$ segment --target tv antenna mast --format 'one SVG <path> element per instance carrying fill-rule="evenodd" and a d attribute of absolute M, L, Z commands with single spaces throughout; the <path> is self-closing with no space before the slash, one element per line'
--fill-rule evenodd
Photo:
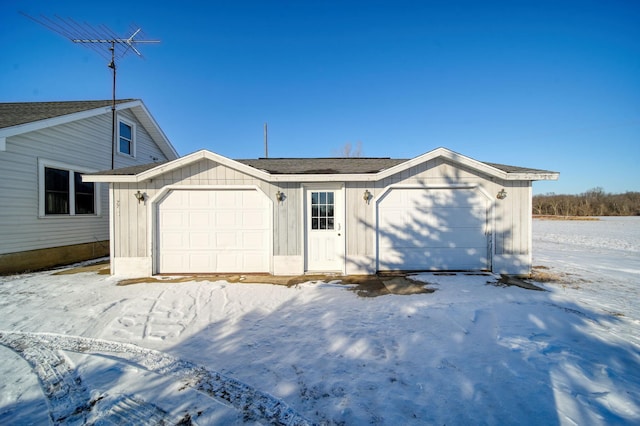
<path fill-rule="evenodd" d="M 137 56 L 142 57 L 141 53 L 135 45 L 151 43 L 160 43 L 160 40 L 144 40 L 141 28 L 134 26 L 129 27 L 131 35 L 127 38 L 118 37 L 112 30 L 103 25 L 95 26 L 85 23 L 79 23 L 70 18 L 62 18 L 58 16 L 51 18 L 42 16 L 38 19 L 21 12 L 21 14 L 46 28 L 63 36 L 74 43 L 78 43 L 93 50 L 111 62 L 107 65 L 112 71 L 113 78 L 112 85 L 112 104 L 111 169 L 115 169 L 116 121 L 116 61 L 133 51 Z"/>

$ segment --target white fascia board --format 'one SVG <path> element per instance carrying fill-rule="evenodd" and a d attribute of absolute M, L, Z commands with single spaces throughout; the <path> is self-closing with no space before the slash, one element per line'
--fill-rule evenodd
<path fill-rule="evenodd" d="M 135 175 L 86 175 L 82 174 L 82 182 L 95 182 L 118 183 L 134 183 L 138 181 Z"/>
<path fill-rule="evenodd" d="M 201 150 L 196 152 L 159 166 L 144 172 L 137 175 L 137 181 L 142 181 L 153 178 L 159 175 L 179 168 L 205 158 L 220 164 L 247 174 L 262 180 L 269 181 L 272 176 L 267 173 L 207 150 Z"/>
<path fill-rule="evenodd" d="M 526 181 L 547 180 L 558 180 L 560 174 L 556 172 L 541 172 L 539 173 L 517 173 L 509 174 L 508 180 L 521 180 Z"/>
<path fill-rule="evenodd" d="M 0 151 L 6 151 L 6 137 L 0 137 Z"/>
<path fill-rule="evenodd" d="M 419 156 L 380 172 L 376 174 L 376 180 L 381 180 L 431 160 L 441 157 L 449 160 L 455 163 L 461 164 L 489 175 L 503 179 L 509 179 L 507 173 L 503 171 L 471 158 L 442 147 L 440 147 Z"/>
<path fill-rule="evenodd" d="M 167 158 L 171 160 L 179 158 L 179 155 L 174 147 L 171 143 L 168 138 L 155 119 L 151 114 L 144 103 L 140 100 L 136 100 L 136 101 L 125 103 L 121 109 L 131 108 L 135 116 L 137 108 L 141 111 L 145 119 L 138 117 L 139 121 L 143 124 L 149 133 L 154 139 Z M 150 126 L 152 128 L 146 128 Z"/>
<path fill-rule="evenodd" d="M 18 125 L 5 128 L 0 130 L 0 137 L 4 138 L 55 126 L 103 114 L 110 112 L 111 107 L 101 107 L 93 109 L 50 118 L 33 122 Z"/>
<path fill-rule="evenodd" d="M 116 109 L 117 111 L 142 106 L 142 101 L 138 99 L 137 99 L 124 103 L 117 103 L 116 105 Z M 111 110 L 112 106 L 109 106 L 108 109 Z"/>

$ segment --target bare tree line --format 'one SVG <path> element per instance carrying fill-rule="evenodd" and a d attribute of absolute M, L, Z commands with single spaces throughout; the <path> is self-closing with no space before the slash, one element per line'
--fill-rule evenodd
<path fill-rule="evenodd" d="M 619 194 L 605 193 L 602 187 L 597 187 L 577 195 L 560 195 L 552 193 L 533 196 L 533 214 L 538 215 L 581 216 L 631 216 L 640 215 L 640 192 L 627 192 Z"/>

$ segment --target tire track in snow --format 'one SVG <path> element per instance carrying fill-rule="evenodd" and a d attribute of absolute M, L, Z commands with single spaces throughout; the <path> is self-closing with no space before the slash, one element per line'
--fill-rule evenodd
<path fill-rule="evenodd" d="M 231 405 L 242 412 L 245 421 L 258 421 L 276 425 L 310 425 L 309 421 L 286 405 L 283 401 L 232 378 L 227 377 L 219 373 L 155 350 L 146 349 L 130 344 L 76 336 L 70 336 L 48 333 L 6 332 L 0 331 L 0 343 L 14 350 L 19 354 L 29 354 L 27 360 L 37 370 L 39 365 L 46 367 L 60 365 L 62 376 L 71 380 L 69 388 L 72 393 L 73 404 L 59 404 L 84 414 L 89 406 L 88 391 L 82 386 L 81 381 L 69 367 L 67 362 L 58 363 L 55 359 L 63 359 L 56 355 L 51 361 L 48 357 L 56 351 L 65 351 L 102 356 L 112 354 L 126 362 L 135 364 L 157 374 L 174 376 L 180 381 L 182 389 L 191 388 L 227 405 Z"/>
<path fill-rule="evenodd" d="M 68 424 L 93 424 L 98 418 L 101 424 L 108 425 L 122 424 L 123 413 L 129 424 L 144 423 L 159 424 L 166 421 L 173 423 L 167 413 L 155 406 L 140 399 L 122 395 L 108 404 L 101 402 L 108 398 L 107 395 L 101 395 L 92 400 L 89 390 L 84 385 L 80 376 L 76 374 L 68 358 L 58 350 L 41 344 L 37 344 L 24 338 L 24 333 L 0 333 L 0 343 L 13 350 L 29 363 L 39 380 L 44 394 L 50 408 L 49 415 L 54 425 Z"/>

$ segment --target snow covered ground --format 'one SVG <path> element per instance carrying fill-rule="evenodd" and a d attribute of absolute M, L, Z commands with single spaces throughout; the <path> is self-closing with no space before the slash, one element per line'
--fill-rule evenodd
<path fill-rule="evenodd" d="M 234 284 L 223 282 L 150 283 L 116 287 L 117 278 L 91 273 L 61 275 L 45 272 L 0 278 L 0 424 L 143 424 L 147 423 L 246 424 L 482 424 L 591 425 L 640 424 L 640 218 L 607 218 L 596 222 L 534 221 L 534 266 L 558 277 L 557 282 L 543 284 L 545 293 L 498 285 L 495 275 L 417 275 L 435 293 L 361 298 L 340 283 L 307 282 L 291 288 L 266 284 Z"/>

